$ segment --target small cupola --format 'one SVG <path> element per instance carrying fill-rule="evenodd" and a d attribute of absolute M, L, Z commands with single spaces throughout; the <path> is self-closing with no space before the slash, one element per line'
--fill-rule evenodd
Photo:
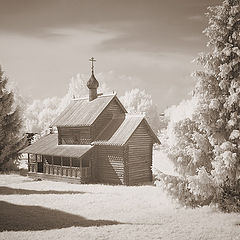
<path fill-rule="evenodd" d="M 97 98 L 97 89 L 99 86 L 99 84 L 97 80 L 94 75 L 94 67 L 93 62 L 96 61 L 92 56 L 92 58 L 88 60 L 92 62 L 91 66 L 92 70 L 92 73 L 90 78 L 87 83 L 87 87 L 89 88 L 89 101 L 91 101 Z"/>

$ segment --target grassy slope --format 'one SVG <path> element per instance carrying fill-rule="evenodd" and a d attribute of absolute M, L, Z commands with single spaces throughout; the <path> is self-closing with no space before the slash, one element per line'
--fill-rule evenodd
<path fill-rule="evenodd" d="M 152 186 L 129 187 L 121 186 L 87 185 L 80 185 L 45 181 L 37 182 L 26 177 L 22 177 L 14 175 L 0 175 L 0 229 L 11 230 L 0 232 L 0 239 L 72 239 L 179 239 L 240 239 L 240 216 L 236 214 L 226 214 L 220 213 L 208 207 L 197 209 L 187 209 L 179 208 L 168 200 L 160 188 Z"/>

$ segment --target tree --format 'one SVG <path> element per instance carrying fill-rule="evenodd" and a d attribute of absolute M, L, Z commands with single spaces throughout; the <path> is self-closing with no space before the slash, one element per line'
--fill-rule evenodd
<path fill-rule="evenodd" d="M 11 170 L 15 169 L 10 169 L 13 165 L 9 163 L 12 162 L 16 159 L 18 151 L 23 147 L 24 141 L 20 133 L 22 125 L 22 121 L 21 119 L 19 107 L 15 105 L 14 100 L 14 96 L 13 92 L 8 90 L 6 86 L 8 81 L 8 80 L 0 66 L 0 113 L 1 111 L 0 120 L 0 171 Z"/>
<path fill-rule="evenodd" d="M 61 101 L 61 99 L 56 97 L 51 97 L 53 98 L 47 98 L 43 100 L 35 100 L 29 105 L 27 107 L 24 113 L 25 130 L 26 132 L 37 133 L 42 133 L 48 129 L 52 121 L 56 118 L 59 113 L 59 108 Z"/>
<path fill-rule="evenodd" d="M 140 113 L 145 114 L 146 118 L 153 129 L 156 132 L 156 134 L 160 127 L 160 121 L 159 114 L 157 108 L 157 106 L 153 104 L 152 100 L 151 95 L 147 94 L 144 89 L 142 91 L 136 88 L 137 89 L 133 89 L 130 91 L 126 91 L 124 95 L 125 96 L 120 97 L 120 100 L 126 108 L 129 113 Z"/>
<path fill-rule="evenodd" d="M 196 107 L 191 116 L 169 125 L 165 137 L 165 148 L 168 153 L 169 157 L 175 165 L 175 170 L 179 175 L 174 177 L 165 175 L 160 172 L 158 177 L 161 181 L 164 188 L 175 198 L 184 205 L 199 206 L 214 203 L 221 209 L 227 211 L 240 211 L 240 143 L 240 134 L 239 130 L 240 122 L 240 18 L 240 11 L 239 0 L 225 0 L 222 5 L 208 8 L 209 25 L 204 32 L 209 40 L 207 45 L 209 48 L 209 52 L 205 54 L 201 54 L 197 60 L 203 67 L 203 71 L 196 71 L 194 75 L 197 80 L 193 98 L 196 103 Z"/>

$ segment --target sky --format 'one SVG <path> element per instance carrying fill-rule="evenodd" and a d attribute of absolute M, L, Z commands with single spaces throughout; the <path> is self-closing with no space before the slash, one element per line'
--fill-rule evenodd
<path fill-rule="evenodd" d="M 115 91 L 120 96 L 134 88 L 138 88 L 145 91 L 152 96 L 153 101 L 161 111 L 174 104 L 178 104 L 181 100 L 189 98 L 196 81 L 189 75 L 198 67 L 191 62 L 201 52 L 207 51 L 206 45 L 207 39 L 202 33 L 207 25 L 207 19 L 204 14 L 209 6 L 220 4 L 222 0 L 112 0 L 0 0 L 0 63 L 9 80 L 16 83 L 22 95 L 34 99 L 42 99 L 55 96 L 60 97 L 64 96 L 67 92 L 70 79 L 79 73 L 91 75 L 89 58 L 93 57 L 97 60 L 95 64 L 95 73 L 105 76 L 105 81 L 108 88 Z"/>

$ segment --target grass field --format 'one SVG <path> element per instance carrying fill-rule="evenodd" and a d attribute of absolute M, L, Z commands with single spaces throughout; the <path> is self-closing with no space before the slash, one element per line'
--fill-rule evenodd
<path fill-rule="evenodd" d="M 0 175 L 0 239 L 9 240 L 17 239 L 21 240 L 28 239 L 50 239 L 54 240 L 71 239 L 174 239 L 224 239 L 222 240 L 232 239 L 236 240 L 240 239 L 240 216 L 236 214 L 227 214 L 221 213 L 209 207 L 205 207 L 200 209 L 189 209 L 181 208 L 170 201 L 161 190 L 160 188 L 152 186 L 142 186 L 136 187 L 96 185 L 83 185 L 44 181 L 34 181 L 29 178 L 16 175 Z"/>

